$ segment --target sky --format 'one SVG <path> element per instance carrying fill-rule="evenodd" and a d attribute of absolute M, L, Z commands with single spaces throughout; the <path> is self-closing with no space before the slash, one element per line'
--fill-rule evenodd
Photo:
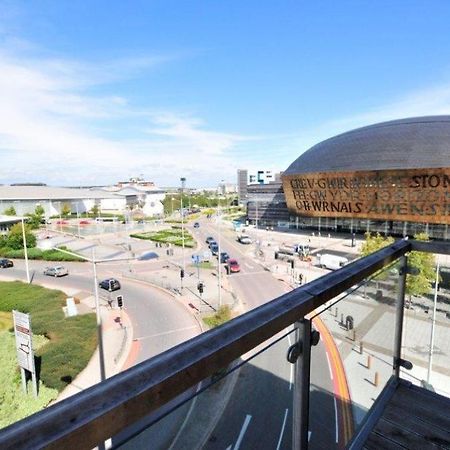
<path fill-rule="evenodd" d="M 161 186 L 176 186 L 184 176 L 188 187 L 215 187 L 220 181 L 235 182 L 237 168 L 285 170 L 302 152 L 324 139 L 361 126 L 399 118 L 450 113 L 450 0 L 307 1 L 301 0 L 136 0 L 132 1 L 0 0 L 0 183 L 39 182 L 63 186 L 112 184 L 139 175 Z"/>

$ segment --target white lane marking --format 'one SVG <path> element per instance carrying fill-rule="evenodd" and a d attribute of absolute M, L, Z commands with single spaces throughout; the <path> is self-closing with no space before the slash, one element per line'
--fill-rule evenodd
<path fill-rule="evenodd" d="M 337 406 L 336 399 L 334 396 L 334 400 L 335 416 L 335 442 L 338 443 L 338 436 L 339 438 L 338 431 L 338 421 Z"/>
<path fill-rule="evenodd" d="M 160 336 L 167 335 L 180 332 L 183 331 L 185 331 L 193 329 L 197 329 L 199 328 L 195 325 L 196 326 L 192 326 L 180 328 L 177 329 L 151 335 L 144 336 L 136 338 L 136 340 L 140 340 L 147 339 Z"/>
<path fill-rule="evenodd" d="M 231 445 L 227 447 L 226 450 L 231 450 L 232 449 L 232 445 Z"/>
<path fill-rule="evenodd" d="M 290 375 L 289 390 L 292 390 L 293 385 L 294 369 L 294 364 L 291 364 L 290 367 Z"/>
<path fill-rule="evenodd" d="M 249 265 L 246 261 L 244 264 L 247 268 L 252 269 L 255 267 L 250 265 Z"/>
<path fill-rule="evenodd" d="M 278 442 L 276 449 L 277 450 L 279 450 L 280 449 L 283 436 L 286 423 L 286 421 L 288 413 L 289 410 L 287 408 L 285 411 L 284 417 L 280 434 Z"/>
<path fill-rule="evenodd" d="M 198 383 L 196 391 L 196 395 L 191 403 L 190 407 L 186 416 L 182 424 L 172 442 L 168 450 L 172 450 L 184 429 L 193 411 L 198 398 L 198 393 L 201 387 L 201 383 Z"/>
<path fill-rule="evenodd" d="M 312 433 L 311 431 L 308 431 L 308 443 L 310 441 Z"/>
<path fill-rule="evenodd" d="M 328 366 L 330 377 L 330 378 L 333 382 L 333 377 L 332 370 L 328 354 L 329 353 L 325 352 L 326 354 L 326 355 Z"/>
<path fill-rule="evenodd" d="M 243 439 L 244 435 L 252 417 L 252 416 L 247 414 L 242 427 L 239 435 L 233 450 L 237 450 L 239 449 Z"/>

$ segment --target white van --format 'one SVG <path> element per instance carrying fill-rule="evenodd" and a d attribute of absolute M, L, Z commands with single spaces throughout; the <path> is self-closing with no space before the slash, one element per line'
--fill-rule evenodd
<path fill-rule="evenodd" d="M 320 254 L 322 255 L 317 255 L 319 260 L 319 267 L 326 268 L 332 270 L 336 270 L 341 268 L 350 262 L 347 258 L 329 254 Z"/>

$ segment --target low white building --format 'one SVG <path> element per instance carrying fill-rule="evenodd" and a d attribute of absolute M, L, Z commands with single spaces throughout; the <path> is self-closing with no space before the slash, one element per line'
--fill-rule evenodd
<path fill-rule="evenodd" d="M 109 208 L 113 204 L 117 212 L 124 211 L 126 206 L 125 201 L 122 197 L 110 192 L 97 189 L 96 190 L 42 186 L 0 186 L 0 214 L 12 206 L 19 217 L 35 211 L 36 206 L 40 205 L 44 210 L 45 218 L 60 215 L 66 207 L 70 208 L 72 213 L 80 213 L 89 212 L 95 204 L 102 210 L 102 203 Z"/>
<path fill-rule="evenodd" d="M 0 213 L 0 235 L 5 234 L 6 234 L 13 225 L 22 221 L 22 217 L 15 216 L 1 215 Z"/>
<path fill-rule="evenodd" d="M 123 187 L 117 187 L 117 186 L 103 189 L 107 192 L 113 193 L 117 196 L 121 197 L 125 203 L 126 210 L 139 211 L 144 215 L 149 217 L 162 216 L 164 213 L 164 207 L 163 203 L 165 196 L 165 191 L 152 186 L 148 186 L 137 184 L 134 185 L 130 184 Z M 106 208 L 108 207 L 113 208 L 114 206 L 112 201 L 107 202 L 109 203 L 102 204 L 102 211 L 107 212 Z"/>

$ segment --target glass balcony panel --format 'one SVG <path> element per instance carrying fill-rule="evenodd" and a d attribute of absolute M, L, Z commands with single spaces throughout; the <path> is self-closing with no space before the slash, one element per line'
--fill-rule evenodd
<path fill-rule="evenodd" d="M 215 449 L 292 449 L 292 417 L 294 366 L 287 361 L 287 350 L 294 342 L 295 335 L 292 328 L 276 335 L 276 336 L 217 373 L 182 395 L 144 420 L 112 439 L 112 446 L 121 450 L 136 449 L 183 449 L 190 448 Z"/>
<path fill-rule="evenodd" d="M 392 375 L 396 316 L 396 306 L 398 291 L 398 269 L 392 265 L 373 277 L 329 302 L 322 308 L 316 311 L 312 318 L 313 327 L 319 331 L 321 336 L 320 343 L 312 348 L 311 363 L 310 408 L 310 449 L 343 448 L 353 435 Z"/>
<path fill-rule="evenodd" d="M 401 368 L 401 377 L 417 385 L 434 391 L 445 396 L 450 397 L 450 289 L 450 256 L 429 254 L 432 258 L 435 271 L 437 262 L 439 261 L 439 282 L 437 291 L 434 282 L 430 285 L 427 293 L 420 295 L 410 295 L 407 289 L 405 297 L 405 303 L 402 350 L 402 358 L 411 362 L 414 367 L 409 371 Z"/>

